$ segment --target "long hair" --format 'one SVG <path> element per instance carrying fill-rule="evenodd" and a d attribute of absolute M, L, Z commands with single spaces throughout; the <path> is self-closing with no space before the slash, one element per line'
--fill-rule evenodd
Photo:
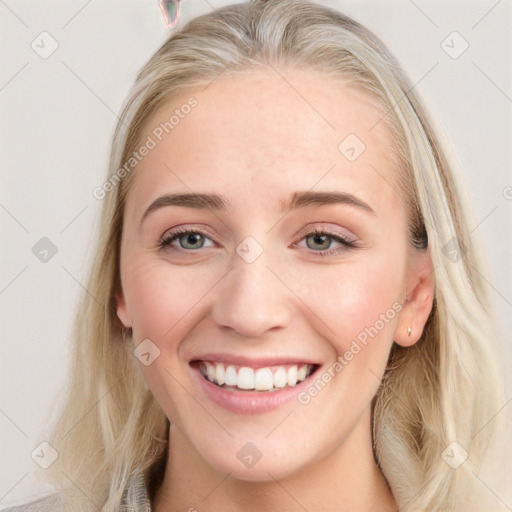
<path fill-rule="evenodd" d="M 49 440 L 60 456 L 45 473 L 68 496 L 69 510 L 117 510 L 131 471 L 148 472 L 166 458 L 169 422 L 149 390 L 116 312 L 115 294 L 120 290 L 120 244 L 126 195 L 136 172 L 136 165 L 127 164 L 138 149 L 149 117 L 166 102 L 199 86 L 205 86 L 222 73 L 234 75 L 258 67 L 307 69 L 342 79 L 365 91 L 394 135 L 392 153 L 396 155 L 396 172 L 409 218 L 411 250 L 420 250 L 428 243 L 434 269 L 435 293 L 433 308 L 420 341 L 408 349 L 393 344 L 384 378 L 372 404 L 374 456 L 400 507 L 410 510 L 467 510 L 471 490 L 477 487 L 474 474 L 481 466 L 498 422 L 489 422 L 503 404 L 503 383 L 496 360 L 495 335 L 482 257 L 468 228 L 470 218 L 457 172 L 456 158 L 450 157 L 436 127 L 405 72 L 383 43 L 369 30 L 338 11 L 302 0 L 252 0 L 222 8 L 194 19 L 167 40 L 140 71 L 124 105 L 114 134 L 107 181 L 97 194 L 104 202 L 87 282 L 77 306 L 67 390 Z M 460 456 L 460 447 L 470 456 L 457 470 L 448 463 L 449 457 Z"/>

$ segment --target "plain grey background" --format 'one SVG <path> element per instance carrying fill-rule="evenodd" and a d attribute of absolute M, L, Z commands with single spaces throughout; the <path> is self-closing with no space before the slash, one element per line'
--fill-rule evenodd
<path fill-rule="evenodd" d="M 36 2 L 27 0 L 0 0 L 0 49 L 1 160 L 0 219 L 3 257 L 0 272 L 0 305 L 2 317 L 2 341 L 0 359 L 0 503 L 6 505 L 27 496 L 43 493 L 46 489 L 34 478 L 38 467 L 30 455 L 40 442 L 40 429 L 51 414 L 54 398 L 62 384 L 67 360 L 68 338 L 76 298 L 84 283 L 85 257 L 95 234 L 91 232 L 101 204 L 91 192 L 104 181 L 110 142 L 119 109 L 139 69 L 172 32 L 165 26 L 156 0 L 76 0 Z M 436 115 L 458 158 L 474 204 L 475 218 L 473 235 L 483 237 L 493 278 L 488 282 L 495 300 L 503 349 L 504 368 L 510 368 L 512 361 L 512 242 L 511 13 L 511 0 L 449 1 L 412 0 L 372 1 L 324 0 L 319 2 L 339 9 L 375 31 L 401 61 L 430 110 Z M 180 25 L 196 15 L 233 2 L 217 0 L 183 0 Z M 33 248 L 43 236 L 50 239 L 58 251 L 44 263 L 34 255 Z M 511 495 L 500 497 L 506 505 L 498 510 L 512 510 Z M 507 373 L 508 397 L 512 397 L 512 380 Z M 59 46 L 48 56 L 53 44 Z M 503 410 L 512 408 L 510 401 Z"/>

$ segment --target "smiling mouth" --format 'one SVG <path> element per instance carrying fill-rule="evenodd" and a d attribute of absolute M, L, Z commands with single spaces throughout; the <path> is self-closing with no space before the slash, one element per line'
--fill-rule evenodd
<path fill-rule="evenodd" d="M 197 366 L 201 374 L 205 379 L 221 388 L 234 391 L 239 390 L 261 392 L 271 392 L 286 388 L 294 387 L 312 375 L 319 365 L 307 364 L 294 364 L 270 366 L 256 368 L 252 368 L 247 366 L 227 365 L 221 362 L 207 361 L 194 361 Z"/>

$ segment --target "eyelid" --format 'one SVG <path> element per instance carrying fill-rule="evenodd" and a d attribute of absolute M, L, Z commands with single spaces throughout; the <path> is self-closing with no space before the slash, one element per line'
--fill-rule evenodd
<path fill-rule="evenodd" d="M 160 237 L 160 239 L 168 238 L 169 236 L 173 236 L 178 234 L 185 233 L 191 231 L 201 234 L 210 238 L 214 237 L 213 233 L 206 228 L 197 224 L 181 224 L 165 230 Z M 170 234 L 166 236 L 167 232 Z"/>
<path fill-rule="evenodd" d="M 300 231 L 297 237 L 299 241 L 308 234 L 312 234 L 316 232 L 320 232 L 332 236 L 337 236 L 349 242 L 354 243 L 358 242 L 358 239 L 349 229 L 338 226 L 333 227 L 332 225 L 325 223 L 313 223 L 308 225 Z"/>
<path fill-rule="evenodd" d="M 311 249 L 306 246 L 304 248 L 306 252 L 314 257 L 322 257 L 336 255 L 340 255 L 340 254 L 359 247 L 357 243 L 350 240 L 343 236 L 323 230 L 315 230 L 302 237 L 291 246 L 295 247 L 299 247 L 302 242 L 306 245 L 305 239 L 309 236 L 317 234 L 329 237 L 334 243 L 338 243 L 339 247 L 317 250 Z"/>

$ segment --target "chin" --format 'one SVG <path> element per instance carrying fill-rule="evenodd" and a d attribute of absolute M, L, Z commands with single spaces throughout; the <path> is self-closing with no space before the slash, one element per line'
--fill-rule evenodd
<path fill-rule="evenodd" d="M 237 480 L 251 482 L 271 482 L 284 479 L 293 474 L 299 471 L 304 464 L 295 464 L 286 460 L 281 459 L 279 460 L 275 457 L 268 458 L 264 462 L 263 457 L 251 467 L 247 467 L 235 457 L 235 463 L 230 457 L 229 461 L 225 459 L 213 462 L 212 466 L 220 472 L 230 474 L 230 477 Z"/>
<path fill-rule="evenodd" d="M 298 444 L 288 445 L 285 440 L 276 436 L 273 443 L 263 437 L 252 442 L 238 439 L 233 440 L 230 446 L 212 451 L 210 446 L 207 452 L 202 451 L 202 456 L 207 464 L 215 470 L 224 473 L 237 480 L 252 482 L 269 482 L 286 478 L 303 469 L 317 457 L 308 455 L 303 449 L 297 450 Z"/>

